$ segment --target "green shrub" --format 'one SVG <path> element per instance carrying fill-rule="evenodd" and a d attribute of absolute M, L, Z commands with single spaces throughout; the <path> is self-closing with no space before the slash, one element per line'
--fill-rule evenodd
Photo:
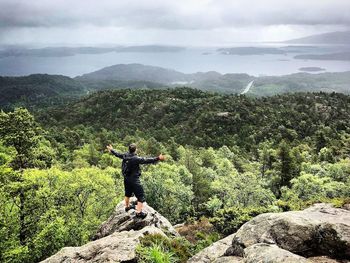
<path fill-rule="evenodd" d="M 3 258 L 5 263 L 16 263 L 31 262 L 30 258 L 31 256 L 29 252 L 29 250 L 27 246 L 17 246 L 16 248 L 10 249 L 4 253 Z"/>
<path fill-rule="evenodd" d="M 311 200 L 304 201 L 294 196 L 294 197 L 288 196 L 291 198 L 286 201 L 287 200 L 278 200 L 277 205 L 279 207 L 284 211 L 302 210 L 307 208 L 316 203 L 328 203 L 333 204 L 333 206 L 337 208 L 341 208 L 346 204 L 350 203 L 350 199 L 349 197 L 341 198 L 331 198 L 323 197 L 315 198 Z"/>
<path fill-rule="evenodd" d="M 139 245 L 136 250 L 138 260 L 145 263 L 152 262 L 160 262 L 164 263 L 171 262 L 186 262 L 191 255 L 191 246 L 189 242 L 183 238 L 178 237 L 171 239 L 164 236 L 160 234 L 155 234 L 151 235 L 148 235 L 142 238 Z"/>
<path fill-rule="evenodd" d="M 262 207 L 249 207 L 245 208 L 241 207 L 233 207 L 225 209 L 221 209 L 216 212 L 214 217 L 209 220 L 220 233 L 226 236 L 232 234 L 238 230 L 243 224 L 251 219 L 256 216 L 262 213 L 271 212 L 273 209 Z"/>
<path fill-rule="evenodd" d="M 138 250 L 137 250 L 140 256 L 139 259 L 140 262 L 149 263 L 169 263 L 176 262 L 176 260 L 173 254 L 173 253 L 165 251 L 164 247 L 163 246 L 154 244 L 150 247 L 139 247 Z"/>
<path fill-rule="evenodd" d="M 191 243 L 191 250 L 192 254 L 195 254 L 201 250 L 209 246 L 221 238 L 221 235 L 215 230 L 214 226 L 210 223 L 208 218 L 202 217 L 198 221 L 192 222 L 188 222 L 183 226 L 177 229 L 180 235 L 182 236 Z"/>

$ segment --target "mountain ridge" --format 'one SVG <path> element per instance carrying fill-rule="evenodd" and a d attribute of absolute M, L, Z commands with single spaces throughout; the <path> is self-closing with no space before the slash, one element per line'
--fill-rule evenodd
<path fill-rule="evenodd" d="M 186 74 L 175 70 L 155 66 L 151 66 L 134 63 L 135 64 L 119 64 L 108 67 L 73 78 L 61 75 L 37 74 L 19 77 L 0 77 L 0 108 L 13 108 L 16 106 L 32 106 L 38 104 L 45 104 L 50 105 L 58 101 L 63 102 L 66 100 L 83 96 L 91 92 L 110 89 L 162 89 L 178 87 L 189 87 L 205 91 L 215 92 L 227 94 L 238 94 L 242 93 L 250 82 L 254 80 L 254 84 L 247 94 L 251 96 L 268 96 L 285 93 L 298 92 L 338 92 L 346 94 L 350 94 L 350 72 L 339 72 L 333 73 L 325 72 L 316 74 L 304 73 L 297 73 L 281 76 L 265 76 L 257 77 L 241 73 L 230 73 L 222 74 L 216 71 L 200 72 Z"/>
<path fill-rule="evenodd" d="M 348 45 L 350 42 L 350 31 L 337 31 L 335 32 L 331 32 L 320 34 L 312 35 L 300 38 L 292 39 L 283 42 L 283 43 L 308 44 L 344 44 Z"/>

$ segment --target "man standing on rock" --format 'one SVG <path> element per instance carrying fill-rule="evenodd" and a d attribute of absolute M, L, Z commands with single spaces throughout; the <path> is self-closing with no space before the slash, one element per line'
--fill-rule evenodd
<path fill-rule="evenodd" d="M 116 152 L 111 145 L 107 146 L 108 151 L 117 157 L 123 160 L 122 163 L 122 173 L 124 177 L 125 199 L 125 212 L 135 208 L 135 206 L 130 206 L 130 198 L 134 193 L 137 199 L 136 217 L 144 219 L 148 214 L 142 211 L 143 207 L 143 203 L 145 202 L 145 197 L 143 188 L 141 184 L 140 179 L 141 173 L 140 164 L 150 164 L 165 160 L 165 156 L 161 154 L 157 157 L 151 158 L 145 158 L 137 156 L 136 152 L 137 150 L 136 144 L 129 144 L 129 152 L 124 154 Z"/>

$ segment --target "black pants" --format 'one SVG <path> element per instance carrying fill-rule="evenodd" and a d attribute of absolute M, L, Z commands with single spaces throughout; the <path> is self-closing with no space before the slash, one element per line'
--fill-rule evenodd
<path fill-rule="evenodd" d="M 134 194 L 139 202 L 145 202 L 145 196 L 143 188 L 139 179 L 135 180 L 135 178 L 132 178 L 124 177 L 124 183 L 125 195 L 126 197 L 130 197 Z"/>

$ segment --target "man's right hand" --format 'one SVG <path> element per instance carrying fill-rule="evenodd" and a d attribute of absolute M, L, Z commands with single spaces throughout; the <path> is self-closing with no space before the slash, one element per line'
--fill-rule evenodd
<path fill-rule="evenodd" d="M 110 144 L 106 146 L 109 152 L 111 152 L 113 149 L 112 145 Z"/>
<path fill-rule="evenodd" d="M 158 157 L 159 160 L 161 161 L 165 161 L 165 159 L 166 159 L 164 155 L 160 154 Z"/>

